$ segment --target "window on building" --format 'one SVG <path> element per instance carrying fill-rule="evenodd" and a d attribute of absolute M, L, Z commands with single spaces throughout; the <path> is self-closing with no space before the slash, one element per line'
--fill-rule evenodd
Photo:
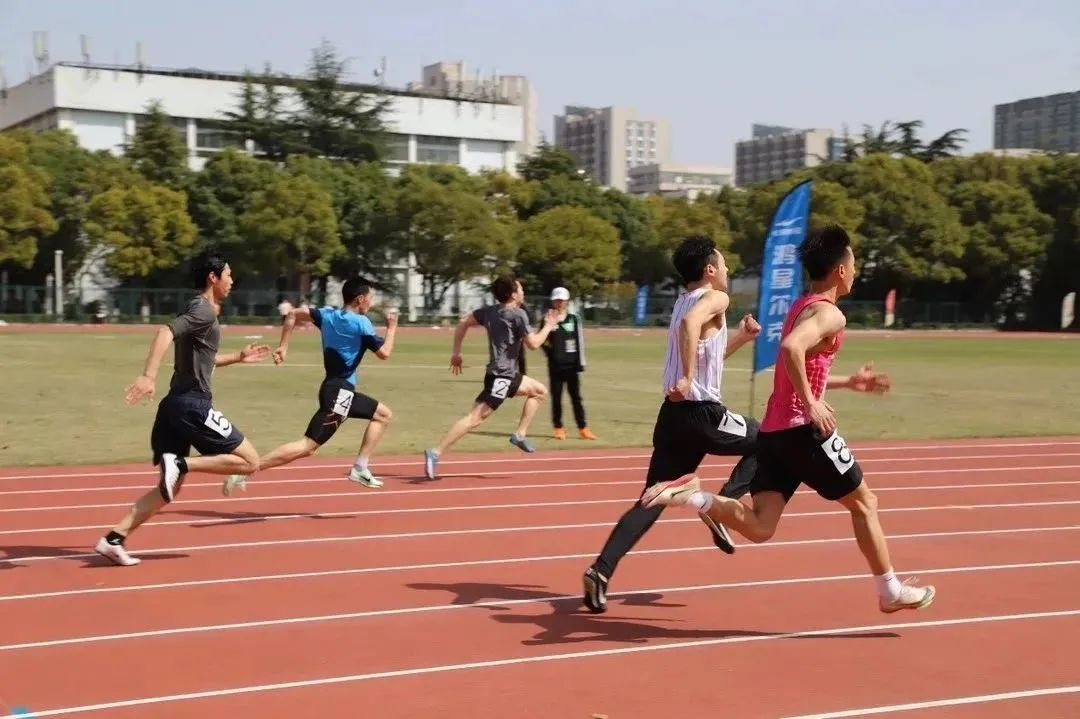
<path fill-rule="evenodd" d="M 408 162 L 409 142 L 409 137 L 406 135 L 392 134 L 387 137 L 385 148 L 385 159 L 389 162 Z"/>
<path fill-rule="evenodd" d="M 239 133 L 225 129 L 225 123 L 208 120 L 198 120 L 196 124 L 196 149 L 201 150 L 220 150 L 230 147 L 243 148 L 245 144 L 244 139 Z M 186 136 L 186 125 L 184 131 Z"/>
<path fill-rule="evenodd" d="M 433 163 L 460 164 L 460 139 L 452 138 L 428 136 L 417 136 L 417 163 Z"/>

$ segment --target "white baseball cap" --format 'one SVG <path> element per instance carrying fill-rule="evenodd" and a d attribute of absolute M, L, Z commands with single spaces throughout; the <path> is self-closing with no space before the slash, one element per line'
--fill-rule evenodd
<path fill-rule="evenodd" d="M 570 294 L 567 288 L 563 287 L 557 287 L 552 291 L 550 299 L 551 301 L 562 300 L 570 300 Z"/>

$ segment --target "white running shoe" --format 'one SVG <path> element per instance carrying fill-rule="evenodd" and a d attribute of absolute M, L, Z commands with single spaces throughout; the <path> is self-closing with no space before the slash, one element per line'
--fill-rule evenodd
<path fill-rule="evenodd" d="M 349 478 L 351 481 L 359 483 L 370 488 L 380 488 L 385 484 L 373 475 L 369 469 L 359 469 L 354 466 L 350 471 Z"/>
<path fill-rule="evenodd" d="M 921 610 L 931 605 L 935 597 L 936 591 L 934 586 L 918 587 L 914 586 L 915 578 L 904 579 L 899 596 L 893 602 L 886 602 L 879 599 L 879 608 L 884 613 L 891 613 L 906 609 Z"/>
<path fill-rule="evenodd" d="M 163 453 L 161 462 L 159 488 L 167 502 L 172 502 L 178 494 L 183 483 L 185 475 L 181 473 L 179 466 L 177 454 Z"/>
<path fill-rule="evenodd" d="M 117 565 L 122 566 L 131 566 L 138 565 L 142 560 L 131 556 L 122 545 L 115 545 L 108 543 L 103 536 L 94 548 L 95 552 L 105 557 Z"/>
<path fill-rule="evenodd" d="M 222 487 L 222 494 L 228 498 L 237 489 L 244 491 L 246 491 L 246 484 L 247 476 L 243 475 L 229 475 L 224 481 Z"/>
<path fill-rule="evenodd" d="M 700 480 L 696 475 L 688 474 L 676 480 L 658 483 L 647 489 L 640 501 L 641 505 L 647 509 L 657 506 L 676 505 L 682 505 L 686 503 L 692 493 L 700 489 Z"/>

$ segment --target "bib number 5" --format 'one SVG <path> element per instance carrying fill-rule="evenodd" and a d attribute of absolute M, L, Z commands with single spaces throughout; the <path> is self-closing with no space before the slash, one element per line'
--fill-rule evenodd
<path fill-rule="evenodd" d="M 232 431 L 232 423 L 218 411 L 213 409 L 209 409 L 204 425 L 219 434 L 224 438 L 228 438 Z"/>

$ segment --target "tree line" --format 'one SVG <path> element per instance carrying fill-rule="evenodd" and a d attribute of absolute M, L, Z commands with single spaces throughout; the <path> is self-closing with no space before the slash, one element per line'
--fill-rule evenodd
<path fill-rule="evenodd" d="M 393 291 L 396 264 L 410 255 L 423 282 L 426 305 L 435 307 L 455 282 L 515 270 L 530 291 L 545 292 L 558 283 L 577 295 L 632 293 L 637 286 L 668 287 L 675 280 L 669 252 L 687 234 L 707 234 L 717 241 L 734 273 L 757 271 L 770 216 L 784 193 L 803 179 L 814 179 L 811 223 L 835 220 L 853 232 L 861 260 L 855 298 L 879 300 L 894 287 L 903 299 L 960 301 L 972 316 L 1043 327 L 1055 326 L 1063 294 L 1080 288 L 1080 156 L 999 157 L 990 153 L 958 158 L 961 129 L 924 144 L 918 137 L 919 122 L 888 123 L 879 130 L 867 128 L 841 160 L 801 170 L 777 181 L 696 198 L 637 197 L 595 185 L 567 151 L 545 145 L 518 164 L 516 176 L 501 170 L 470 174 L 458 166 L 423 164 L 388 167 L 385 157 L 387 99 L 378 90 L 345 83 L 345 64 L 325 45 L 314 52 L 310 75 L 303 82 L 267 71 L 247 78 L 236 108 L 221 123 L 222 130 L 255 141 L 256 156 L 231 147 L 213 155 L 199 172 L 189 171 L 185 142 L 159 106 L 149 107 L 123 157 L 86 151 L 65 131 L 0 133 L 0 266 L 14 283 L 41 284 L 52 269 L 53 250 L 63 249 L 68 280 L 90 259 L 100 261 L 114 277 L 131 286 L 182 287 L 182 262 L 211 242 L 227 251 L 245 283 L 294 287 L 309 277 L 357 275 Z M 296 88 L 295 101 L 285 102 L 281 87 Z"/>

